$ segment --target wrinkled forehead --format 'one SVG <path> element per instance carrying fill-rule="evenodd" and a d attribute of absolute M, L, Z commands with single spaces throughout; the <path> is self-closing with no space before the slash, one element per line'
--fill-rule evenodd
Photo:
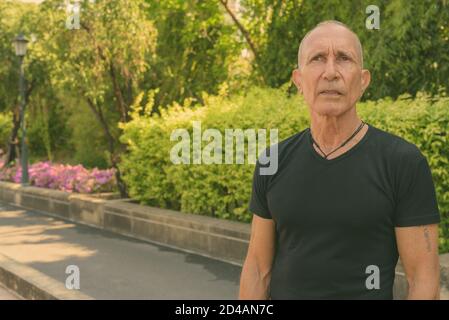
<path fill-rule="evenodd" d="M 357 37 L 349 30 L 341 26 L 329 25 L 321 26 L 312 31 L 304 40 L 302 47 L 301 60 L 306 59 L 312 55 L 319 52 L 334 52 L 341 51 L 349 54 L 356 58 L 359 63 L 361 62 L 361 54 Z"/>

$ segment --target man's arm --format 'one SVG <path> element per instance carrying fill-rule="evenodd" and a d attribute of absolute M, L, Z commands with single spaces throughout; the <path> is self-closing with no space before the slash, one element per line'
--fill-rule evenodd
<path fill-rule="evenodd" d="M 244 263 L 240 280 L 240 284 L 239 299 L 253 299 L 260 300 L 269 299 L 269 288 L 271 277 L 271 273 L 275 250 L 275 222 L 271 219 L 265 219 L 253 214 L 250 241 L 247 256 Z"/>
<path fill-rule="evenodd" d="M 409 287 L 408 299 L 439 299 L 439 293 L 440 289 L 439 284 L 440 271 L 438 251 L 438 224 L 432 224 L 430 225 L 408 227 L 396 227 L 395 229 L 397 242 L 399 253 L 406 275 Z"/>

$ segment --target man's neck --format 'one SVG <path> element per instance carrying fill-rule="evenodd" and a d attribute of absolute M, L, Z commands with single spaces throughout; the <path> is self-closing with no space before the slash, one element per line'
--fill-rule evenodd
<path fill-rule="evenodd" d="M 313 138 L 320 147 L 325 153 L 328 153 L 339 147 L 342 143 L 352 135 L 362 122 L 353 108 L 344 114 L 337 116 L 328 116 L 311 112 L 311 122 L 310 127 Z M 359 135 L 363 136 L 365 130 L 361 130 L 354 138 L 355 142 L 359 140 Z"/>

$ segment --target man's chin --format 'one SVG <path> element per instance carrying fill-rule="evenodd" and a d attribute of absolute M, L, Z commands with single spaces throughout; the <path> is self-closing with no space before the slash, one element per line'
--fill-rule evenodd
<path fill-rule="evenodd" d="M 324 103 L 321 103 L 317 105 L 312 108 L 314 112 L 324 116 L 338 116 L 344 113 L 348 110 L 348 107 L 344 104 L 340 102 L 328 102 Z"/>

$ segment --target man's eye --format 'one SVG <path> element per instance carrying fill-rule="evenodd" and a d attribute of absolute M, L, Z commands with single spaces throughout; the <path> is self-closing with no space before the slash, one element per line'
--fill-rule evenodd
<path fill-rule="evenodd" d="M 341 56 L 340 55 L 340 60 L 344 61 L 348 61 L 351 59 L 347 56 L 343 56 L 345 55 Z"/>
<path fill-rule="evenodd" d="M 323 60 L 323 56 L 316 56 L 312 58 L 312 61 L 319 61 Z"/>

